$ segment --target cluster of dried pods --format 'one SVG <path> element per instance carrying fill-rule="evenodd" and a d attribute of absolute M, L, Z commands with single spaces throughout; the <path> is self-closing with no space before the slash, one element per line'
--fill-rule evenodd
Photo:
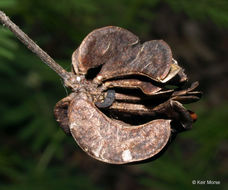
<path fill-rule="evenodd" d="M 182 69 L 173 58 L 170 47 L 163 40 L 154 40 L 140 44 L 138 37 L 126 30 L 115 26 L 106 27 L 95 30 L 88 35 L 83 41 L 77 50 L 72 54 L 72 72 L 67 72 L 58 64 L 32 40 L 15 24 L 6 16 L 4 12 L 0 11 L 0 22 L 12 31 L 19 40 L 23 43 L 63 79 L 66 86 L 72 88 L 72 93 L 68 96 L 57 103 L 54 110 L 55 116 L 66 134 L 72 135 L 80 147 L 91 156 L 101 161 L 114 164 L 122 164 L 146 160 L 150 158 L 155 158 L 169 143 L 171 138 L 179 132 L 191 129 L 193 123 L 197 116 L 194 112 L 187 110 L 183 107 L 182 103 L 189 103 L 200 100 L 201 92 L 195 90 L 198 85 L 198 82 L 193 83 L 189 88 L 185 87 L 187 82 L 187 77 Z"/>
<path fill-rule="evenodd" d="M 201 93 L 194 90 L 198 86 L 198 82 L 193 83 L 190 87 L 186 88 L 187 77 L 183 70 L 173 58 L 171 50 L 167 43 L 161 40 L 153 40 L 141 44 L 137 36 L 126 30 L 119 27 L 109 26 L 92 31 L 83 41 L 79 47 L 72 55 L 72 73 L 71 78 L 65 81 L 66 86 L 71 87 L 72 93 L 57 103 L 54 110 L 56 119 L 60 124 L 66 134 L 71 134 L 79 146 L 89 155 L 98 160 L 109 163 L 116 164 L 122 164 L 145 160 L 153 157 L 163 150 L 168 143 L 172 136 L 180 132 L 191 128 L 193 123 L 196 118 L 196 114 L 183 107 L 182 103 L 191 103 L 200 99 Z"/>

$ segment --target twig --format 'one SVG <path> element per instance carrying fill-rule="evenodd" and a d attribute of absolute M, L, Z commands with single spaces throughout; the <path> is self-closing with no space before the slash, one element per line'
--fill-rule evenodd
<path fill-rule="evenodd" d="M 68 78 L 69 80 L 71 76 L 71 74 L 65 70 L 58 64 L 44 51 L 32 40 L 15 24 L 7 17 L 5 13 L 0 10 L 0 22 L 15 34 L 16 37 L 30 50 L 34 53 L 46 64 L 53 70 L 65 81 L 69 82 Z"/>

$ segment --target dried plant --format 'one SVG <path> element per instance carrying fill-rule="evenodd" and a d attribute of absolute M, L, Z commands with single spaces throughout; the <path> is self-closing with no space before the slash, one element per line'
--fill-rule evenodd
<path fill-rule="evenodd" d="M 88 35 L 83 41 L 77 50 L 72 54 L 72 72 L 67 72 L 15 25 L 4 13 L 0 11 L 0 21 L 6 26 L 32 51 L 44 62 L 49 66 L 63 78 L 65 86 L 71 88 L 72 93 L 68 96 L 57 103 L 54 110 L 55 116 L 60 125 L 67 134 L 72 135 L 80 147 L 91 156 L 101 161 L 114 164 L 121 164 L 138 161 L 142 161 L 153 157 L 159 153 L 167 146 L 174 135 L 181 131 L 191 129 L 193 123 L 197 117 L 195 113 L 184 108 L 182 103 L 191 103 L 200 99 L 201 92 L 195 90 L 198 85 L 198 82 L 193 83 L 190 87 L 186 88 L 187 77 L 183 70 L 174 59 L 170 47 L 163 40 L 154 40 L 140 44 L 138 37 L 126 30 L 115 26 L 106 27 L 95 30 Z M 175 88 L 168 88 L 170 86 Z"/>

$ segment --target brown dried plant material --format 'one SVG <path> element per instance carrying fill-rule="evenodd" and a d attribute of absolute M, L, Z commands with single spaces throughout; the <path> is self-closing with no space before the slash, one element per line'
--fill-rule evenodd
<path fill-rule="evenodd" d="M 168 75 L 174 76 L 180 71 L 180 67 L 176 64 L 173 64 L 172 53 L 170 48 L 167 43 L 161 40 L 154 40 L 140 44 L 138 37 L 126 30 L 118 27 L 111 26 L 95 30 L 88 35 L 83 41 L 78 49 L 73 53 L 72 62 L 75 71 L 79 73 L 86 74 L 89 69 L 102 65 L 103 65 L 101 70 L 99 74 L 97 75 L 96 80 L 99 83 L 105 80 L 116 77 L 137 74 L 144 75 L 154 80 L 162 82 Z M 172 77 L 168 77 L 170 79 Z"/>
<path fill-rule="evenodd" d="M 105 82 L 104 85 L 105 89 L 117 87 L 124 88 L 132 89 L 139 88 L 144 94 L 149 95 L 154 94 L 159 92 L 162 88 L 154 85 L 150 82 L 140 80 L 136 79 L 127 79 L 123 80 L 119 79 L 120 80 L 109 81 Z"/>
<path fill-rule="evenodd" d="M 193 83 L 191 87 L 187 88 L 182 88 L 183 83 L 187 81 L 187 77 L 182 69 L 173 58 L 170 47 L 163 40 L 154 40 L 140 44 L 138 37 L 126 30 L 118 27 L 111 26 L 95 30 L 88 35 L 83 41 L 77 50 L 73 53 L 72 58 L 73 72 L 75 76 L 73 80 L 78 82 L 72 87 L 73 93 L 56 104 L 55 111 L 55 117 L 65 132 L 71 134 L 79 146 L 89 155 L 98 160 L 109 163 L 116 164 L 122 164 L 145 160 L 153 157 L 163 150 L 171 138 L 172 134 L 180 132 L 191 128 L 196 116 L 193 112 L 189 111 L 183 107 L 182 102 L 191 103 L 200 99 L 201 92 L 195 91 L 198 83 Z M 100 68 L 91 79 L 89 70 Z M 140 117 L 143 121 L 136 121 L 140 124 L 130 124 L 136 117 Z M 165 84 L 172 84 L 177 87 L 173 89 L 167 89 Z M 175 126 L 171 125 L 175 122 Z"/>
<path fill-rule="evenodd" d="M 159 119 L 147 123 L 143 125 L 134 126 L 109 118 L 97 109 L 92 102 L 88 99 L 86 94 L 80 93 L 74 98 L 69 107 L 68 113 L 71 133 L 75 140 L 82 149 L 91 156 L 101 161 L 116 164 L 120 164 L 144 160 L 150 158 L 162 150 L 169 140 L 171 132 L 170 120 Z"/>
<path fill-rule="evenodd" d="M 55 105 L 54 114 L 56 120 L 60 125 L 60 126 L 64 131 L 67 135 L 68 135 L 72 134 L 70 132 L 69 125 L 68 112 L 68 108 L 71 101 L 73 100 L 74 94 L 70 94 L 70 95 L 66 97 L 61 100 Z"/>
<path fill-rule="evenodd" d="M 195 90 L 199 83 L 193 83 L 190 88 L 182 88 L 183 83 L 187 81 L 187 77 L 182 69 L 173 58 L 171 50 L 167 43 L 161 40 L 154 40 L 140 44 L 138 37 L 126 30 L 115 26 L 106 27 L 92 31 L 83 41 L 77 50 L 73 53 L 72 58 L 73 72 L 67 72 L 59 65 L 1 11 L 0 12 L 0 22 L 11 30 L 19 40 L 23 43 L 64 80 L 64 84 L 72 89 L 72 93 L 68 96 L 57 103 L 55 107 L 54 112 L 56 119 L 65 132 L 72 135 L 80 147 L 89 155 L 101 161 L 114 164 L 122 164 L 145 160 L 153 157 L 162 151 L 169 141 L 172 135 L 187 129 L 191 129 L 193 122 L 198 118 L 195 113 L 184 108 L 181 102 L 191 103 L 200 99 L 201 93 Z M 91 78 L 89 70 L 99 67 L 101 71 Z M 165 87 L 166 83 L 176 85 L 176 88 L 170 90 Z M 129 119 L 140 124 L 130 124 Z M 140 92 L 136 91 L 140 88 Z"/>

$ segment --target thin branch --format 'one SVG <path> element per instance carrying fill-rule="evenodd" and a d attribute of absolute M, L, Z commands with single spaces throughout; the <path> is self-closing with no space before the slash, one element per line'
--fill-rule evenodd
<path fill-rule="evenodd" d="M 16 37 L 30 50 L 34 53 L 46 64 L 53 70 L 65 81 L 66 81 L 71 78 L 71 74 L 65 70 L 58 64 L 44 51 L 32 40 L 15 24 L 7 17 L 5 13 L 0 10 L 0 22 L 15 34 Z"/>

